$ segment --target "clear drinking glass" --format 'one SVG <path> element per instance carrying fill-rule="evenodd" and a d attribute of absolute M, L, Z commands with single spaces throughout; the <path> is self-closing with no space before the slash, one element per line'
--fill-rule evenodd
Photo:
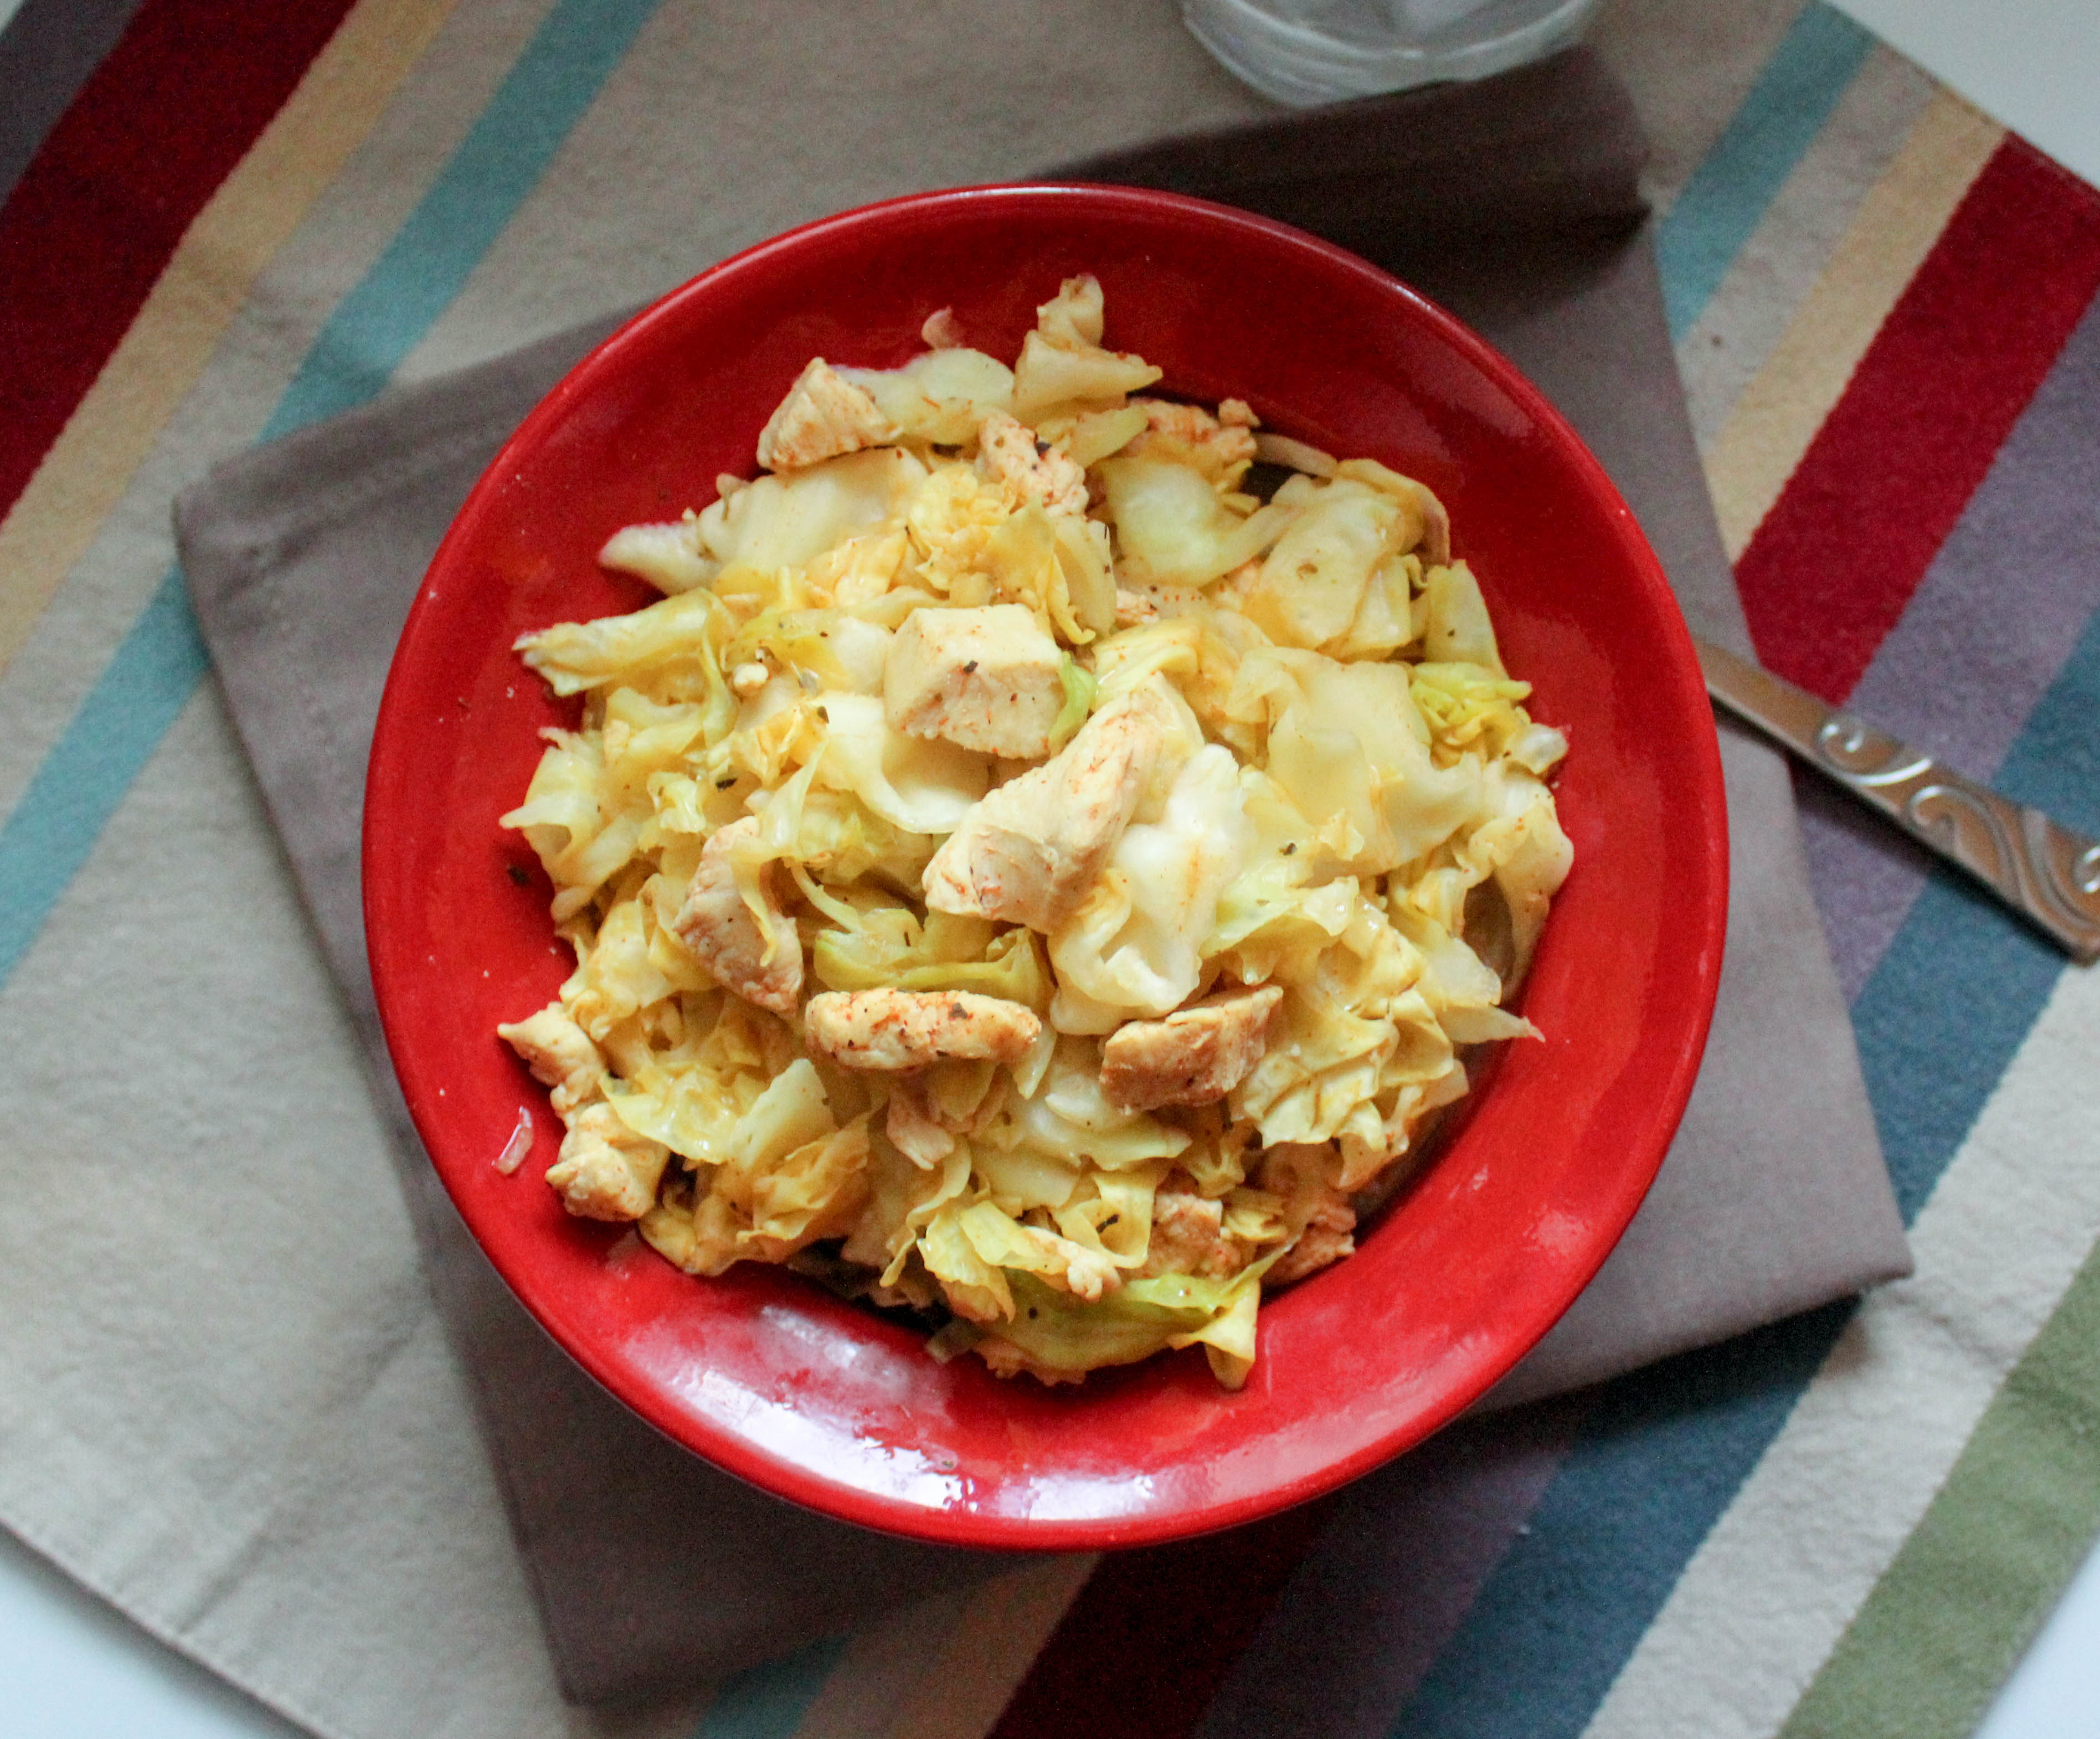
<path fill-rule="evenodd" d="M 1181 0 L 1184 21 L 1204 46 L 1233 74 L 1276 100 L 1300 107 L 1400 90 L 1436 81 L 1480 78 L 1551 53 L 1574 39 L 1599 0 Z"/>

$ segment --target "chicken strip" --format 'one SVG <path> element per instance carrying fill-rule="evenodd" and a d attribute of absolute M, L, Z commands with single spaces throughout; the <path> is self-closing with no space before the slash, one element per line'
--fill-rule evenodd
<path fill-rule="evenodd" d="M 577 1216 L 610 1221 L 638 1220 L 653 1205 L 670 1150 L 664 1145 L 633 1132 L 607 1104 L 599 1102 L 585 1106 L 570 1125 L 555 1163 L 546 1172 L 545 1180 L 561 1196 L 568 1212 Z"/>
<path fill-rule="evenodd" d="M 1222 420 L 1200 406 L 1140 397 L 1130 401 L 1145 411 L 1147 430 L 1123 450 L 1127 457 L 1150 453 L 1191 465 L 1210 480 L 1234 488 L 1256 455 L 1255 439 L 1246 424 L 1255 420 L 1242 401 L 1225 401 L 1247 421 Z"/>
<path fill-rule="evenodd" d="M 1185 1173 L 1175 1173 L 1154 1193 L 1150 1239 L 1139 1278 L 1176 1273 L 1223 1279 L 1245 1267 L 1251 1253 L 1248 1247 L 1223 1231 L 1223 1204 L 1195 1192 L 1191 1181 Z"/>
<path fill-rule="evenodd" d="M 1300 1279 L 1352 1253 L 1356 1212 L 1348 1198 L 1330 1179 L 1337 1162 L 1330 1144 L 1280 1144 L 1268 1151 L 1259 1175 L 1260 1187 L 1282 1199 L 1286 1221 L 1297 1229 L 1293 1243 L 1264 1276 L 1267 1285 L 1279 1286 Z"/>
<path fill-rule="evenodd" d="M 720 983 L 748 1001 L 784 1017 L 793 1014 L 803 981 L 804 968 L 801 942 L 794 923 L 782 910 L 770 885 L 774 867 L 767 865 L 761 878 L 761 893 L 770 916 L 774 942 L 770 952 L 765 933 L 739 891 L 730 854 L 739 842 L 757 836 L 758 818 L 748 815 L 720 829 L 708 839 L 673 928 Z"/>
<path fill-rule="evenodd" d="M 1115 624 L 1118 629 L 1158 620 L 1160 613 L 1157 603 L 1146 590 L 1127 588 L 1118 585 L 1115 594 Z"/>
<path fill-rule="evenodd" d="M 521 1022 L 500 1025 L 496 1031 L 527 1065 L 535 1078 L 550 1088 L 550 1102 L 556 1114 L 565 1117 L 597 1093 L 606 1073 L 606 1063 L 596 1044 L 557 1001 Z"/>
<path fill-rule="evenodd" d="M 895 439 L 900 432 L 866 391 L 841 377 L 819 357 L 806 365 L 761 431 L 757 449 L 757 462 L 770 471 L 793 470 Z"/>
<path fill-rule="evenodd" d="M 1074 911 L 1127 825 L 1162 745 L 1166 725 L 1156 703 L 1138 692 L 1110 702 L 1086 722 L 1065 748 L 1043 766 L 995 788 L 972 808 L 929 863 L 921 880 L 928 904 L 934 910 L 1021 923 L 1048 934 Z"/>
<path fill-rule="evenodd" d="M 1283 995 L 1280 986 L 1268 985 L 1216 995 L 1157 1020 L 1126 1022 L 1109 1035 L 1103 1045 L 1102 1090 L 1110 1102 L 1127 1111 L 1209 1103 L 1221 1098 L 1243 1079 L 1262 1055 L 1267 1027 Z"/>
<path fill-rule="evenodd" d="M 937 737 L 969 750 L 1014 759 L 1036 759 L 1049 753 L 1051 733 L 1065 702 L 1060 648 L 1025 606 L 1009 604 L 915 611 L 896 633 L 888 651 L 884 678 L 885 713 L 892 727 L 918 737 Z"/>
<path fill-rule="evenodd" d="M 806 1039 L 811 1050 L 845 1067 L 887 1072 L 911 1071 L 938 1061 L 990 1060 L 1011 1066 L 1028 1052 L 1042 1029 L 1039 1017 L 1024 1004 L 969 991 L 915 991 L 884 988 L 851 992 L 824 992 L 810 998 L 805 1012 Z"/>
<path fill-rule="evenodd" d="M 979 426 L 980 465 L 986 475 L 1004 486 L 1016 505 L 1032 502 L 1050 512 L 1083 516 L 1088 503 L 1085 471 L 1055 444 L 1039 442 L 1031 430 L 1004 411 L 993 410 L 986 415 Z"/>

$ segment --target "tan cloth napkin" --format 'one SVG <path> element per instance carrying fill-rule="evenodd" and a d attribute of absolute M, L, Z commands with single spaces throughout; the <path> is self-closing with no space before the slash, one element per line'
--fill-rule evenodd
<path fill-rule="evenodd" d="M 233 715 L 380 1078 L 433 1278 L 470 1371 L 566 1687 L 586 1701 L 685 1682 L 772 1653 L 1005 1560 L 890 1541 L 774 1503 L 672 1446 L 595 1388 L 523 1314 L 463 1232 L 417 1145 L 386 1069 L 364 963 L 356 872 L 364 759 L 389 653 L 430 553 L 479 471 L 528 408 L 612 323 L 601 321 L 453 377 L 421 385 L 223 466 L 179 505 L 183 565 Z M 1316 229 L 1417 283 L 1480 327 L 1547 392 L 1590 443 L 1641 517 L 1697 630 L 1745 650 L 1748 644 L 1693 448 L 1641 220 L 1639 132 L 1622 90 L 1582 51 L 1498 80 L 1353 105 L 1076 165 L 1064 178 L 1136 182 L 1214 196 Z M 1733 845 L 1729 950 L 1711 1046 L 1682 1132 L 1639 1218 L 1594 1285 L 1489 1404 L 1573 1388 L 1907 1272 L 1908 1258 L 1877 1147 L 1846 1014 L 1806 886 L 1786 772 L 1773 754 L 1723 731 Z"/>

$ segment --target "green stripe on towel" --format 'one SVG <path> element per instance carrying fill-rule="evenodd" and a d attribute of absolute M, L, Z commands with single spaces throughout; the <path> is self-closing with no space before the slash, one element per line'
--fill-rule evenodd
<path fill-rule="evenodd" d="M 1879 1581 L 1780 1732 L 1789 1739 L 1965 1739 L 2076 1573 L 2100 1525 L 2100 1262 L 2096 1251 L 1999 1391 L 1935 1499 Z"/>

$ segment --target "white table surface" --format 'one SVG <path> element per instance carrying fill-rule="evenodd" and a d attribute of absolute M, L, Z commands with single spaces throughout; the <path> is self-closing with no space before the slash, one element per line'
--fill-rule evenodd
<path fill-rule="evenodd" d="M 298 1739 L 298 1730 L 159 1643 L 0 1529 L 0 1736 L 31 1739 Z M 1998 119 L 2089 180 L 2100 184 L 2100 0 L 1836 0 L 1833 1 Z M 2094 1552 L 1991 1712 L 1977 1739 L 2089 1739 L 2100 1729 L 2100 1551 Z M 1 29 L 22 0 L 0 0 Z"/>

